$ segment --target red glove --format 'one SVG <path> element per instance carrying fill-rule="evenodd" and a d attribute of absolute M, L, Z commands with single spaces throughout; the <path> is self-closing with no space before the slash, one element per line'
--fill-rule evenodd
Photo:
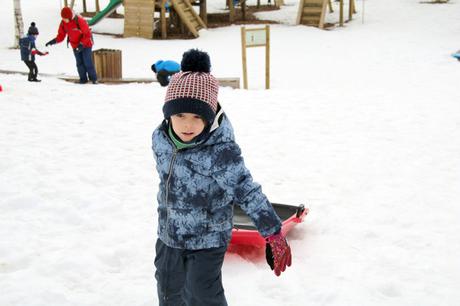
<path fill-rule="evenodd" d="M 280 234 L 275 234 L 270 236 L 266 238 L 267 243 L 266 244 L 266 259 L 271 268 L 275 273 L 278 277 L 284 270 L 285 272 L 286 266 L 291 266 L 292 259 L 290 246 L 288 244 L 286 238 Z"/>

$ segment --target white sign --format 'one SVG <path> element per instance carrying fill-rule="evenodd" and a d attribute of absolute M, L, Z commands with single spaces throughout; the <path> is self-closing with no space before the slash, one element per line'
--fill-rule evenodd
<path fill-rule="evenodd" d="M 266 35 L 266 30 L 265 28 L 262 28 L 258 29 L 252 29 L 248 30 L 248 28 L 245 32 L 245 37 L 246 47 L 258 46 L 262 46 L 266 45 L 267 38 Z"/>

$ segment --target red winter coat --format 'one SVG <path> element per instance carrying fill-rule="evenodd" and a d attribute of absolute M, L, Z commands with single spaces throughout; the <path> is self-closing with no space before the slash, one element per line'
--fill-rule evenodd
<path fill-rule="evenodd" d="M 80 43 L 85 47 L 92 47 L 93 44 L 91 30 L 88 25 L 85 19 L 78 15 L 71 19 L 68 23 L 61 21 L 56 38 L 57 43 L 61 42 L 65 39 L 66 35 L 68 35 L 70 43 L 73 49 L 77 48 Z"/>

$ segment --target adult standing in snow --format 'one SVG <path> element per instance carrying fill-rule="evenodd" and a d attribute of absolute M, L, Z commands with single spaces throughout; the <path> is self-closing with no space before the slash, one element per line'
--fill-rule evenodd
<path fill-rule="evenodd" d="M 161 86 L 166 87 L 164 86 L 168 86 L 171 76 L 180 71 L 180 64 L 174 61 L 170 60 L 162 61 L 164 60 L 159 60 L 151 66 L 151 70 L 156 74 L 157 79 Z"/>
<path fill-rule="evenodd" d="M 210 60 L 207 53 L 193 49 L 184 53 L 181 65 L 182 71 L 173 75 L 168 86 L 163 107 L 164 121 L 153 131 L 152 140 L 156 167 L 160 180 L 158 196 L 158 235 L 155 260 L 158 297 L 160 306 L 189 305 L 223 306 L 227 305 L 222 284 L 221 270 L 225 253 L 231 237 L 233 213 L 233 206 L 236 202 L 250 216 L 261 235 L 265 237 L 267 242 L 267 261 L 278 277 L 291 263 L 291 250 L 281 231 L 281 222 L 267 198 L 262 192 L 260 185 L 252 181 L 252 176 L 244 164 L 240 149 L 235 140 L 232 127 L 228 118 L 218 103 L 218 81 L 210 72 Z"/>
<path fill-rule="evenodd" d="M 36 26 L 35 22 L 32 22 L 27 32 L 27 36 L 20 39 L 19 41 L 21 57 L 21 60 L 25 62 L 26 66 L 29 68 L 28 81 L 33 82 L 39 82 L 42 80 L 37 79 L 38 73 L 38 68 L 35 62 L 35 55 L 43 56 L 48 54 L 48 52 L 42 52 L 37 49 L 35 43 L 36 39 L 39 34 L 38 28 Z"/>
<path fill-rule="evenodd" d="M 97 84 L 97 77 L 92 58 L 92 50 L 93 42 L 91 30 L 83 17 L 74 14 L 71 8 L 65 6 L 61 11 L 62 20 L 59 26 L 57 36 L 45 44 L 48 46 L 62 42 L 67 35 L 68 39 L 68 43 L 71 45 L 76 60 L 76 64 L 80 80 L 79 79 L 80 84 L 84 84 L 88 82 L 88 78 L 93 84 Z"/>

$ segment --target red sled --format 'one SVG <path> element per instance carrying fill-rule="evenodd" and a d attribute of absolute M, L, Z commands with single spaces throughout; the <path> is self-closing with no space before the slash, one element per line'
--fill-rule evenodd
<path fill-rule="evenodd" d="M 260 235 L 252 221 L 242 209 L 238 205 L 234 205 L 234 210 L 232 236 L 230 243 L 230 247 L 235 246 L 249 246 L 258 248 L 265 247 L 265 239 Z M 283 236 L 286 236 L 291 229 L 297 224 L 302 222 L 304 218 L 310 210 L 302 204 L 298 206 L 273 203 L 271 204 L 282 221 L 282 227 L 281 232 Z"/>

